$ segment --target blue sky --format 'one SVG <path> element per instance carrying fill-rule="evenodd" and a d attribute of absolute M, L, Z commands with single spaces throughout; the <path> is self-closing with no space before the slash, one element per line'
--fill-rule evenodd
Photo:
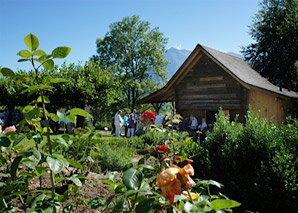
<path fill-rule="evenodd" d="M 259 10 L 259 0 L 138 0 L 0 0 L 0 66 L 4 67 L 8 67 L 14 70 L 18 68 L 25 69 L 31 69 L 29 62 L 17 63 L 17 61 L 20 57 L 16 54 L 23 49 L 27 49 L 24 43 L 24 38 L 27 34 L 32 33 L 38 37 L 40 42 L 39 48 L 49 53 L 56 47 L 61 46 L 70 46 L 72 50 L 66 59 L 66 63 L 76 62 L 80 61 L 83 62 L 96 53 L 96 47 L 95 42 L 97 38 L 103 38 L 106 33 L 109 29 L 109 25 L 116 21 L 121 21 L 123 17 L 137 15 L 143 20 L 149 21 L 152 27 L 159 27 L 159 29 L 168 39 L 168 48 L 172 47 L 193 50 L 198 43 L 210 47 L 226 52 L 231 52 L 239 53 L 242 46 L 246 46 L 253 41 L 248 33 L 253 17 Z M 65 60 L 57 59 L 55 64 L 60 64 Z"/>

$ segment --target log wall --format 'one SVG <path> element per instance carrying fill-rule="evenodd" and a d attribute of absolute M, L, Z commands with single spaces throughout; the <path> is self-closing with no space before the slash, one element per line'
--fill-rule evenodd
<path fill-rule="evenodd" d="M 206 111 L 217 111 L 221 106 L 224 110 L 228 110 L 232 113 L 242 113 L 247 107 L 246 98 L 247 94 L 247 90 L 241 85 L 231 76 L 214 62 L 206 56 L 204 54 L 201 59 L 194 65 L 183 80 L 179 84 L 175 86 L 176 102 L 176 106 L 179 112 L 184 116 L 188 116 L 192 114 L 199 118 L 206 117 Z"/>

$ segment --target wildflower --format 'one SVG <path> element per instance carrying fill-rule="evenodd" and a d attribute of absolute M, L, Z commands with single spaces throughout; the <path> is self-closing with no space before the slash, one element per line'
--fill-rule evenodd
<path fill-rule="evenodd" d="M 174 196 L 176 195 L 180 195 L 182 192 L 182 188 L 186 189 L 186 190 L 190 188 L 191 186 L 191 180 L 189 176 L 189 175 L 193 176 L 194 175 L 194 171 L 193 167 L 189 164 L 181 168 L 175 165 L 173 165 L 166 169 L 161 171 L 158 177 L 156 182 L 157 186 L 161 188 L 162 192 L 162 194 L 172 205 L 174 202 Z"/>
<path fill-rule="evenodd" d="M 15 125 L 7 127 L 6 127 L 4 131 L 3 130 L 4 134 L 6 132 L 15 132 L 16 130 L 16 129 Z"/>

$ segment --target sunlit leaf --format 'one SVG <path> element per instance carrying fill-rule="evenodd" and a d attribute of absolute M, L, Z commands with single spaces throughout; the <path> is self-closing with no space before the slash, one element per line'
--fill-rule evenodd
<path fill-rule="evenodd" d="M 42 50 L 37 50 L 33 52 L 33 55 L 36 56 L 42 56 L 47 54 Z"/>
<path fill-rule="evenodd" d="M 27 35 L 24 39 L 26 46 L 32 51 L 36 50 L 39 46 L 39 42 L 38 38 L 34 35 L 30 33 L 30 34 Z"/>
<path fill-rule="evenodd" d="M 31 52 L 30 52 L 27 50 L 21 50 L 22 51 L 18 52 L 18 55 L 22 57 L 27 58 L 31 57 Z"/>
<path fill-rule="evenodd" d="M 44 103 L 50 103 L 50 101 L 48 97 L 47 96 L 43 96 L 43 99 Z M 39 96 L 37 100 L 37 102 L 42 103 L 42 96 Z"/>
<path fill-rule="evenodd" d="M 53 59 L 54 58 L 64 58 L 68 55 L 71 50 L 71 48 L 67 47 L 59 47 L 55 48 L 52 52 Z"/>
<path fill-rule="evenodd" d="M 64 168 L 64 164 L 63 160 L 59 159 L 51 158 L 53 157 L 48 156 L 46 159 L 47 162 L 51 170 L 56 174 L 60 172 Z"/>
<path fill-rule="evenodd" d="M 77 115 L 90 118 L 93 118 L 93 116 L 91 115 L 86 111 L 82 109 L 78 108 L 74 108 L 70 110 L 70 113 L 74 115 Z"/>
<path fill-rule="evenodd" d="M 52 70 L 54 67 L 54 61 L 50 59 L 51 60 L 48 60 L 42 64 L 44 68 L 48 70 Z"/>
<path fill-rule="evenodd" d="M 232 208 L 237 207 L 241 205 L 241 203 L 239 203 L 233 200 L 223 199 L 215 199 L 217 200 L 213 200 L 210 204 L 210 207 L 215 210 L 218 210 Z"/>

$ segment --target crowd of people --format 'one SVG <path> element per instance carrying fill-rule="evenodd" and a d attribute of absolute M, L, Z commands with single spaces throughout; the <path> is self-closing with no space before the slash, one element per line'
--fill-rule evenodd
<path fill-rule="evenodd" d="M 120 110 L 116 113 L 112 122 L 113 129 L 112 132 L 117 137 L 123 136 L 121 134 L 122 127 L 124 127 L 124 137 L 132 137 L 136 135 L 141 135 L 136 132 L 138 132 L 138 128 L 142 130 L 143 124 L 148 122 L 144 122 L 145 112 L 138 116 L 135 108 L 132 113 L 126 111 L 122 119 L 122 110 Z M 203 142 L 206 140 L 206 134 L 208 127 L 205 117 L 201 119 L 201 123 L 199 123 L 197 118 L 193 115 L 190 115 L 190 117 L 184 117 L 182 121 L 176 126 L 173 127 L 180 131 L 187 131 L 194 141 L 198 141 Z M 154 118 L 146 118 L 149 122 L 149 124 L 153 124 L 158 127 L 158 126 L 163 125 L 163 127 L 166 127 L 167 120 L 162 116 L 157 113 L 149 112 L 154 114 Z"/>

